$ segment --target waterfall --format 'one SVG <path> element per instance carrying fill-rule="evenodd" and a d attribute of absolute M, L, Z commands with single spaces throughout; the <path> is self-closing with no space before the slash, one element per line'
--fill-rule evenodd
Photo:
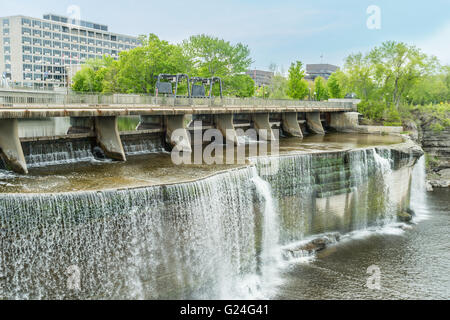
<path fill-rule="evenodd" d="M 136 137 L 128 137 L 123 140 L 123 147 L 125 152 L 127 156 L 148 154 L 151 153 L 161 152 L 163 151 L 163 147 L 160 139 L 146 135 L 143 136 L 139 135 Z"/>
<path fill-rule="evenodd" d="M 47 143 L 24 143 L 24 149 L 25 159 L 29 168 L 73 163 L 90 161 L 94 159 L 94 157 L 91 150 L 92 148 L 90 141 L 86 140 L 78 140 L 68 141 L 62 140 L 64 141 L 58 141 Z"/>
<path fill-rule="evenodd" d="M 257 175 L 255 167 L 254 172 L 255 174 L 252 180 L 256 187 L 257 193 L 264 199 L 264 207 L 262 221 L 261 260 L 261 290 L 265 295 L 277 285 L 279 268 L 280 270 L 282 263 L 282 256 L 279 233 L 280 233 L 279 217 L 272 193 L 272 189 L 270 184 Z"/>
<path fill-rule="evenodd" d="M 278 283 L 278 274 L 283 266 L 283 248 L 316 235 L 331 232 L 344 233 L 391 221 L 394 210 L 404 208 L 404 197 L 390 195 L 399 188 L 390 185 L 396 174 L 397 157 L 388 150 L 363 149 L 343 152 L 287 155 L 252 159 L 253 165 L 225 171 L 196 181 L 134 189 L 48 194 L 0 194 L 0 299 L 236 299 L 271 298 Z M 67 286 L 70 270 L 80 270 L 80 291 Z M 424 164 L 422 159 L 414 171 L 416 176 L 423 173 Z M 409 189 L 409 179 L 397 179 L 403 184 Z"/>
<path fill-rule="evenodd" d="M 426 160 L 424 155 L 417 162 L 414 168 L 412 173 L 411 192 L 411 201 L 410 208 L 414 211 L 416 215 L 414 219 L 416 222 L 427 219 L 429 215 L 426 192 L 427 194 L 427 188 L 426 183 L 427 179 L 426 166 Z"/>

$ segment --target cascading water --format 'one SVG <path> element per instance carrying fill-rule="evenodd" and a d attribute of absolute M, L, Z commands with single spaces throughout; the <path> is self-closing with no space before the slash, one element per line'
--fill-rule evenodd
<path fill-rule="evenodd" d="M 427 191 L 426 180 L 427 180 L 426 167 L 426 160 L 424 155 L 418 161 L 414 168 L 412 173 L 411 192 L 411 208 L 415 213 L 414 221 L 419 221 L 427 219 L 429 216 L 429 208 L 426 195 Z"/>
<path fill-rule="evenodd" d="M 91 151 L 92 147 L 90 141 L 80 140 L 78 141 L 64 141 L 58 142 L 37 144 L 25 143 L 24 147 L 25 159 L 29 168 L 73 163 L 78 162 L 84 162 L 93 160 L 94 156 Z"/>
<path fill-rule="evenodd" d="M 343 233 L 391 219 L 385 210 L 386 200 L 394 208 L 403 205 L 401 197 L 398 204 L 386 195 L 394 189 L 386 187 L 386 176 L 396 174 L 390 161 L 395 158 L 392 154 L 370 149 L 331 153 L 303 154 L 257 158 L 252 166 L 225 171 L 198 181 L 134 189 L 56 194 L 0 194 L 0 299 L 126 298 L 147 299 L 203 299 L 266 298 L 272 294 L 273 285 L 282 264 L 282 248 L 316 234 L 337 231 Z M 67 287 L 70 270 L 80 270 L 80 291 Z"/>

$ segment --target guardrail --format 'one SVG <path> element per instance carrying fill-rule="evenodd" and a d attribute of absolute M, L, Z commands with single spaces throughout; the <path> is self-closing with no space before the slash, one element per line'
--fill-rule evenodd
<path fill-rule="evenodd" d="M 348 102 L 325 102 L 298 100 L 276 100 L 256 98 L 234 98 L 226 97 L 222 98 L 202 99 L 198 98 L 176 97 L 157 97 L 150 95 L 120 94 L 103 94 L 99 95 L 95 94 L 80 94 L 72 93 L 68 94 L 58 93 L 24 92 L 4 91 L 0 90 L 0 106 L 10 107 L 24 105 L 38 105 L 42 106 L 61 105 L 93 105 L 97 106 L 118 105 L 138 105 L 161 106 L 218 106 L 241 106 L 245 107 L 258 106 L 291 107 L 301 106 L 315 108 L 325 107 L 328 108 L 348 108 L 349 110 L 354 108 L 353 104 Z"/>

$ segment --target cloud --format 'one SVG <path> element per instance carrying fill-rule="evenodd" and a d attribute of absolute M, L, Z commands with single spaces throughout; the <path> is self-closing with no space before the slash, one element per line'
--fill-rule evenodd
<path fill-rule="evenodd" d="M 429 37 L 418 42 L 418 47 L 422 49 L 426 53 L 434 55 L 440 59 L 441 63 L 446 64 L 450 64 L 450 20 L 444 26 L 440 28 L 433 34 Z"/>

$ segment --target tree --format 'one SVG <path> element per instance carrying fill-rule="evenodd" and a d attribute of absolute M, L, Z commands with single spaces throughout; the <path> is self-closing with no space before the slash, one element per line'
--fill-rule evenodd
<path fill-rule="evenodd" d="M 224 85 L 224 94 L 239 97 L 252 97 L 255 93 L 255 83 L 251 77 L 245 74 L 238 75 L 227 77 L 223 79 Z"/>
<path fill-rule="evenodd" d="M 427 61 L 427 56 L 414 46 L 410 46 L 404 43 L 400 43 L 392 41 L 388 41 L 383 43 L 380 47 L 376 47 L 369 53 L 368 58 L 370 62 L 374 67 L 374 72 L 373 74 L 375 82 L 385 100 L 388 107 L 392 104 L 397 108 L 405 94 L 419 79 L 430 71 L 430 68 L 434 68 L 436 61 L 433 59 Z"/>
<path fill-rule="evenodd" d="M 174 74 L 181 73 L 187 73 L 191 66 L 191 61 L 184 55 L 181 47 L 176 45 L 170 44 L 167 41 L 161 40 L 154 34 L 150 34 L 147 38 L 141 38 L 142 46 L 129 51 L 124 51 L 120 53 L 119 70 L 117 74 L 119 87 L 121 92 L 130 93 L 153 93 L 155 88 L 156 78 L 159 74 L 164 73 Z"/>
<path fill-rule="evenodd" d="M 103 88 L 103 74 L 105 67 L 105 60 L 101 59 L 91 59 L 86 61 L 81 70 L 76 73 L 72 80 L 73 81 L 72 90 L 79 92 L 102 92 Z"/>
<path fill-rule="evenodd" d="M 182 46 L 185 55 L 193 61 L 193 71 L 196 75 L 204 77 L 210 77 L 217 76 L 222 77 L 238 75 L 246 71 L 250 66 L 252 62 L 248 46 L 238 43 L 234 45 L 222 39 L 202 34 L 202 35 L 193 36 L 183 42 Z"/>
<path fill-rule="evenodd" d="M 291 66 L 289 70 L 288 87 L 287 93 L 290 98 L 295 99 L 304 99 L 309 93 L 308 87 L 308 83 L 304 80 L 304 76 L 305 76 L 302 63 L 299 61 L 295 61 L 297 62 L 291 64 Z"/>
<path fill-rule="evenodd" d="M 317 100 L 318 101 L 327 100 L 328 98 L 328 91 L 325 79 L 321 77 L 317 77 L 315 80 L 314 84 L 315 86 L 315 97 Z"/>
<path fill-rule="evenodd" d="M 343 98 L 345 94 L 344 95 L 343 89 L 340 82 L 340 78 L 342 78 L 342 72 L 338 71 L 337 71 L 330 76 L 327 82 L 327 84 L 329 95 L 332 98 L 338 99 Z"/>

